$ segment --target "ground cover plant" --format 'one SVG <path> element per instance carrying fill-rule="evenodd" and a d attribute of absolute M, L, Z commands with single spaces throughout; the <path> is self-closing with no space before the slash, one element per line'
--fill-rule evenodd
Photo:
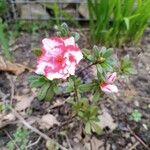
<path fill-rule="evenodd" d="M 145 29 L 148 25 L 148 21 L 150 17 L 150 13 L 149 8 L 150 4 L 150 0 L 113 0 L 115 1 L 110 0 L 106 1 L 100 0 L 87 0 L 90 18 L 90 22 L 91 38 L 94 42 L 100 42 L 105 45 L 112 46 L 121 46 L 122 44 L 131 42 L 132 43 L 137 44 L 141 38 Z"/>

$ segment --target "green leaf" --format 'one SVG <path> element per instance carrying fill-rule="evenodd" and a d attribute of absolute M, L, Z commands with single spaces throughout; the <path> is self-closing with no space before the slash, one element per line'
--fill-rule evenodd
<path fill-rule="evenodd" d="M 61 24 L 61 28 L 65 29 L 66 30 L 70 29 L 69 28 L 68 26 L 65 22 Z"/>
<path fill-rule="evenodd" d="M 100 91 L 100 89 L 96 89 L 98 90 L 94 93 L 93 97 L 93 101 L 96 102 L 100 99 L 100 94 L 101 96 Z"/>
<path fill-rule="evenodd" d="M 92 62 L 94 62 L 95 61 L 94 56 L 95 55 L 91 55 L 91 51 L 88 49 L 84 48 L 83 50 L 82 48 L 82 51 L 84 58 Z"/>
<path fill-rule="evenodd" d="M 135 72 L 133 68 L 132 62 L 130 60 L 129 55 L 127 55 L 121 59 L 120 68 L 121 73 L 124 74 L 122 73 L 127 74 L 131 74 Z"/>
<path fill-rule="evenodd" d="M 29 77 L 28 80 L 30 82 L 32 82 L 33 80 L 37 80 L 42 77 L 39 75 L 33 75 Z"/>
<path fill-rule="evenodd" d="M 77 41 L 80 39 L 80 34 L 76 32 L 72 32 L 71 34 L 74 38 L 76 42 Z"/>
<path fill-rule="evenodd" d="M 131 119 L 137 122 L 141 121 L 142 114 L 137 110 L 134 110 L 131 115 Z"/>
<path fill-rule="evenodd" d="M 113 71 L 113 69 L 111 65 L 105 61 L 105 62 L 101 64 L 102 68 L 106 71 L 104 72 L 109 71 Z"/>
<path fill-rule="evenodd" d="M 95 58 L 98 59 L 100 55 L 100 51 L 98 47 L 95 45 L 94 44 L 93 50 Z"/>
<path fill-rule="evenodd" d="M 91 124 L 93 132 L 97 132 L 95 133 L 100 134 L 102 131 L 101 126 L 100 128 L 99 122 L 94 122 L 94 120 Z"/>
<path fill-rule="evenodd" d="M 103 55 L 104 58 L 107 58 L 112 56 L 113 49 L 112 48 L 108 48 L 110 49 L 107 49 L 105 53 Z"/>
<path fill-rule="evenodd" d="M 55 85 L 54 87 L 53 85 L 53 90 L 55 94 L 60 94 L 61 92 L 59 86 Z"/>
<path fill-rule="evenodd" d="M 130 26 L 129 25 L 129 18 L 125 17 L 123 19 L 125 23 L 127 29 L 128 31 Z"/>
<path fill-rule="evenodd" d="M 47 91 L 44 99 L 47 100 L 51 100 L 54 96 L 55 92 L 54 94 L 54 90 L 53 87 L 49 87 Z"/>
<path fill-rule="evenodd" d="M 37 96 L 39 100 L 43 100 L 45 97 L 47 93 L 48 88 L 50 87 L 50 83 L 47 83 L 43 85 L 39 91 Z"/>
<path fill-rule="evenodd" d="M 90 122 L 87 122 L 85 125 L 85 131 L 87 134 L 91 134 L 91 126 Z"/>
<path fill-rule="evenodd" d="M 98 72 L 101 74 L 103 73 L 103 69 L 101 65 L 99 64 L 97 64 L 96 67 Z"/>
<path fill-rule="evenodd" d="M 46 83 L 46 81 L 35 80 L 33 81 L 32 81 L 30 85 L 33 89 L 34 86 L 35 88 L 40 87 Z"/>
<path fill-rule="evenodd" d="M 92 90 L 95 85 L 95 83 L 90 83 L 86 84 L 83 84 L 79 85 L 79 87 L 78 88 L 81 93 L 83 92 L 87 92 L 91 90 Z"/>
<path fill-rule="evenodd" d="M 100 51 L 101 51 L 102 55 L 102 56 L 106 53 L 107 49 L 106 47 L 102 47 Z"/>
<path fill-rule="evenodd" d="M 40 48 L 35 48 L 37 49 L 34 49 L 33 53 L 34 51 L 34 54 L 38 57 L 39 55 L 40 57 L 42 53 Z"/>

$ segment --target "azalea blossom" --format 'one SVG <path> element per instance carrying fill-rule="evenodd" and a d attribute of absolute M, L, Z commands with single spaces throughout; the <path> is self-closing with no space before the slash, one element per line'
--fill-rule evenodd
<path fill-rule="evenodd" d="M 100 84 L 100 87 L 103 92 L 107 94 L 112 93 L 117 93 L 118 91 L 118 90 L 117 86 L 113 84 L 116 79 L 117 73 L 115 72 L 113 73 L 108 73 L 106 76 L 106 81 Z"/>
<path fill-rule="evenodd" d="M 42 53 L 40 57 L 38 58 L 35 73 L 40 74 L 46 76 L 49 80 L 58 79 L 65 79 L 71 75 L 74 75 L 75 73 L 76 66 L 78 65 L 83 56 L 79 48 L 75 42 L 75 41 L 74 37 L 54 37 L 50 38 L 46 38 L 42 40 L 43 47 L 42 48 Z"/>

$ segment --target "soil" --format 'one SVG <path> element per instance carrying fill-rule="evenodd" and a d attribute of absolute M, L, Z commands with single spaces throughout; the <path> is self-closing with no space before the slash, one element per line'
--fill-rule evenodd
<path fill-rule="evenodd" d="M 40 101 L 35 97 L 30 106 L 27 110 L 32 110 L 29 116 L 26 109 L 26 119 L 33 117 L 39 117 L 46 114 L 50 112 L 53 115 L 57 116 L 57 120 L 62 124 L 59 126 L 56 125 L 48 130 L 45 129 L 41 131 L 61 144 L 65 146 L 70 143 L 74 150 L 126 150 L 130 149 L 141 150 L 148 150 L 139 140 L 139 139 L 143 141 L 146 145 L 150 147 L 150 64 L 150 28 L 148 28 L 145 33 L 141 42 L 141 45 L 136 47 L 129 46 L 125 46 L 121 48 L 115 50 L 116 54 L 120 57 L 129 54 L 133 61 L 136 73 L 128 78 L 123 78 L 127 80 L 122 85 L 119 81 L 117 84 L 119 87 L 120 91 L 118 95 L 107 96 L 100 101 L 99 108 L 102 109 L 103 107 L 107 109 L 117 126 L 113 131 L 107 125 L 103 130 L 103 132 L 99 135 L 94 134 L 90 136 L 85 134 L 82 128 L 82 123 L 74 118 L 75 119 L 71 119 L 70 108 L 69 104 L 65 104 L 59 107 L 54 108 L 50 110 L 50 109 L 54 104 L 57 100 L 64 101 L 66 98 L 59 97 L 55 97 L 55 100 L 53 102 L 45 101 Z M 36 57 L 33 52 L 34 49 L 40 47 L 41 40 L 48 34 L 51 36 L 53 34 L 53 30 L 49 33 L 42 30 L 32 36 L 30 33 L 22 33 L 18 38 L 14 40 L 11 46 L 15 58 L 15 62 L 27 65 L 31 68 L 35 68 Z M 18 76 L 13 75 L 9 74 L 13 79 L 15 87 L 15 95 L 27 95 L 32 92 L 27 79 L 32 74 L 27 71 Z M 6 145 L 6 143 L 10 140 L 5 131 L 9 132 L 11 136 L 17 127 L 19 123 L 15 125 L 8 125 L 0 129 L 0 150 L 3 150 Z M 9 97 L 7 98 L 9 102 L 10 97 L 11 89 L 11 85 L 9 80 L 5 72 L 0 72 L 0 91 Z M 89 34 L 87 29 L 80 30 L 81 35 L 81 39 L 79 42 L 79 47 L 90 47 L 90 42 L 87 38 Z M 142 117 L 141 121 L 137 122 L 130 119 L 130 114 L 136 109 L 142 113 Z M 30 148 L 28 150 L 45 150 L 45 140 L 41 139 L 39 142 Z M 39 135 L 31 132 L 28 140 L 32 143 L 38 139 Z M 89 69 L 88 71 L 83 73 L 85 80 L 91 77 Z M 86 62 L 82 62 L 82 68 L 88 64 Z M 13 98 L 13 105 L 14 107 L 17 101 Z M 67 135 L 67 138 L 61 133 L 66 131 Z M 36 123 L 32 125 L 38 128 L 40 127 Z M 120 77 L 120 82 L 124 79 Z M 96 148 L 96 146 L 99 145 L 99 148 Z M 71 29 L 76 31 L 78 29 Z M 20 47 L 19 45 L 25 45 Z M 128 129 L 131 129 L 131 133 Z M 18 46 L 16 49 L 16 44 Z M 95 143 L 95 146 L 92 144 Z"/>

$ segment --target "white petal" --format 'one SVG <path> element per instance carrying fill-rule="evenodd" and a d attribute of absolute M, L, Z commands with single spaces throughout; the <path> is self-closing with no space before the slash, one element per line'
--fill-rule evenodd
<path fill-rule="evenodd" d="M 74 75 L 75 73 L 75 65 L 72 64 L 68 69 L 69 74 Z"/>
<path fill-rule="evenodd" d="M 64 75 L 60 73 L 49 73 L 45 76 L 50 80 L 56 79 L 63 78 Z"/>
<path fill-rule="evenodd" d="M 49 52 L 50 51 L 57 46 L 60 45 L 57 41 L 45 38 L 45 39 L 42 40 L 43 46 L 45 50 Z"/>
<path fill-rule="evenodd" d="M 74 37 L 70 37 L 64 40 L 65 46 L 71 45 L 75 45 L 75 41 Z"/>
<path fill-rule="evenodd" d="M 35 69 L 35 73 L 43 75 L 45 74 L 44 70 L 46 65 L 48 64 L 45 62 L 40 62 L 37 66 L 36 71 Z"/>

